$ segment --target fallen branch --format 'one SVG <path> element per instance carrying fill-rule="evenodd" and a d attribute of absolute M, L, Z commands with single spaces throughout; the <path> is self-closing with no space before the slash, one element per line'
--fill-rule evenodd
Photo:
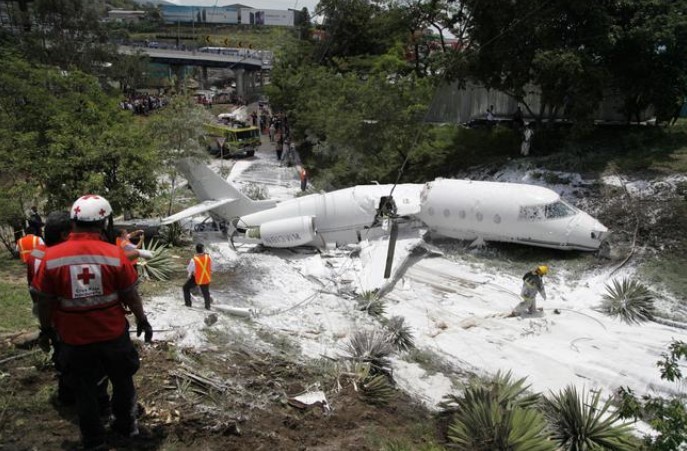
<path fill-rule="evenodd" d="M 0 360 L 0 364 L 1 364 L 14 360 L 23 358 L 40 352 L 44 352 L 40 349 L 36 349 L 38 350 L 35 350 L 13 356 Z"/>

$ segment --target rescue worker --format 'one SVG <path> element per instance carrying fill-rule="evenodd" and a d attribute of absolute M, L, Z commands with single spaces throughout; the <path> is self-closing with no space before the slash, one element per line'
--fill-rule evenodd
<path fill-rule="evenodd" d="M 300 171 L 301 191 L 305 192 L 307 188 L 308 178 L 306 170 L 304 167 L 301 167 Z"/>
<path fill-rule="evenodd" d="M 523 300 L 513 311 L 513 317 L 526 312 L 532 314 L 537 312 L 536 301 L 536 296 L 538 292 L 545 301 L 546 299 L 546 295 L 543 283 L 542 277 L 548 274 L 548 266 L 542 265 L 526 273 L 523 277 L 523 286 L 521 292 L 521 296 Z"/>
<path fill-rule="evenodd" d="M 144 230 L 137 230 L 128 234 L 127 229 L 121 229 L 119 235 L 116 239 L 116 245 L 122 248 L 127 256 L 132 262 L 135 265 L 138 261 L 139 256 L 148 260 L 153 256 L 152 252 L 140 248 L 142 247 Z M 140 237 L 137 244 L 133 244 L 131 240 L 136 238 Z"/>
<path fill-rule="evenodd" d="M 17 240 L 16 244 L 16 248 L 20 258 L 22 262 L 26 264 L 29 256 L 34 249 L 41 248 L 45 246 L 43 239 L 39 236 L 29 232 L 27 228 L 27 234 Z"/>
<path fill-rule="evenodd" d="M 30 233 L 38 236 L 42 236 L 43 232 L 43 228 L 44 224 L 42 219 L 37 210 L 37 206 L 31 206 L 27 221 L 28 226 L 27 229 Z"/>
<path fill-rule="evenodd" d="M 83 445 L 88 449 L 102 449 L 105 445 L 105 431 L 99 413 L 97 385 L 104 373 L 113 385 L 112 404 L 113 422 L 111 426 L 115 432 L 128 437 L 139 435 L 136 417 L 136 393 L 132 377 L 140 365 L 138 353 L 131 343 L 125 308 L 130 309 L 136 318 L 138 337 L 143 333 L 146 343 L 152 340 L 153 330 L 145 315 L 137 288 L 137 273 L 122 249 L 101 239 L 101 233 L 113 210 L 105 198 L 95 195 L 85 195 L 78 199 L 71 208 L 72 231 L 67 241 L 48 248 L 32 283 L 32 291 L 37 295 L 39 316 L 42 331 L 48 334 L 53 325 L 62 345 L 59 361 L 66 373 L 67 382 L 74 391 Z"/>
<path fill-rule="evenodd" d="M 27 266 L 27 279 L 30 288 L 34 276 L 37 272 L 47 248 L 66 241 L 71 230 L 70 214 L 66 211 L 54 211 L 48 215 L 44 226 L 45 244 L 33 250 L 28 259 Z M 66 382 L 65 376 L 59 361 L 60 348 L 60 341 L 53 328 L 41 331 L 38 344 L 45 353 L 49 352 L 51 343 L 53 351 L 52 358 L 58 377 L 58 384 L 57 399 L 61 405 L 73 405 L 75 401 L 75 395 Z M 108 380 L 104 376 L 98 384 L 98 403 L 101 416 L 110 415 L 110 400 L 107 392 Z M 35 293 L 31 292 L 33 303 L 33 313 L 38 316 L 37 304 L 38 299 Z"/>
<path fill-rule="evenodd" d="M 210 257 L 205 251 L 204 245 L 200 243 L 196 245 L 196 253 L 187 266 L 188 278 L 182 289 L 184 297 L 185 305 L 189 307 L 192 306 L 190 290 L 196 286 L 199 286 L 204 298 L 205 308 L 209 310 L 211 302 L 209 287 L 211 281 L 212 267 L 212 261 Z"/>

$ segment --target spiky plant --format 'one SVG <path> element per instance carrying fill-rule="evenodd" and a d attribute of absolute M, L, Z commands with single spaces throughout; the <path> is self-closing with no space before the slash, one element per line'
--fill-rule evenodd
<path fill-rule="evenodd" d="M 161 227 L 159 232 L 160 238 L 162 242 L 169 246 L 175 247 L 179 247 L 184 245 L 186 240 L 186 233 L 183 228 L 178 222 L 174 222 L 174 223 Z"/>
<path fill-rule="evenodd" d="M 392 342 L 397 349 L 402 352 L 407 351 L 415 347 L 413 334 L 411 328 L 404 323 L 405 319 L 400 316 L 394 316 L 388 321 L 387 326 Z"/>
<path fill-rule="evenodd" d="M 174 262 L 168 249 L 156 240 L 152 240 L 148 245 L 144 244 L 142 248 L 150 251 L 154 254 L 153 258 L 147 260 L 139 259 L 138 265 L 138 272 L 140 278 L 165 281 L 169 279 L 173 271 L 173 266 Z"/>
<path fill-rule="evenodd" d="M 367 378 L 361 386 L 361 395 L 363 400 L 369 404 L 380 405 L 386 405 L 394 395 L 395 391 L 388 379 L 385 375 L 380 374 Z"/>
<path fill-rule="evenodd" d="M 610 316 L 619 318 L 629 324 L 642 322 L 652 320 L 655 312 L 653 303 L 654 297 L 648 288 L 637 280 L 626 278 L 620 282 L 616 279 L 613 280 L 611 285 L 606 285 L 607 292 L 602 297 L 602 303 L 599 309 Z"/>
<path fill-rule="evenodd" d="M 363 329 L 355 332 L 345 346 L 345 349 L 352 360 L 371 364 L 371 374 L 380 374 L 378 373 L 390 374 L 388 356 L 394 351 L 388 334 L 378 330 L 371 330 Z"/>
<path fill-rule="evenodd" d="M 369 315 L 377 317 L 382 317 L 386 310 L 385 302 L 378 298 L 369 300 L 361 299 L 358 300 L 358 308 L 362 311 L 366 311 Z"/>
<path fill-rule="evenodd" d="M 511 372 L 501 373 L 499 370 L 493 378 L 481 379 L 473 379 L 468 385 L 462 395 L 455 395 L 451 394 L 444 396 L 444 400 L 439 405 L 443 413 L 453 413 L 467 406 L 469 406 L 480 399 L 493 399 L 501 405 L 507 408 L 514 407 L 531 408 L 538 404 L 541 394 L 528 392 L 530 386 L 525 384 L 526 378 L 514 380 Z"/>
<path fill-rule="evenodd" d="M 516 406 L 504 406 L 495 399 L 488 396 L 484 396 L 487 392 L 479 392 L 474 394 L 471 401 L 455 414 L 453 422 L 449 426 L 448 438 L 453 443 L 455 448 L 468 451 L 487 451 L 500 450 L 523 451 L 554 451 L 557 447 L 547 436 L 546 429 L 547 425 L 544 416 L 535 409 Z"/>
<path fill-rule="evenodd" d="M 560 392 L 544 400 L 544 410 L 552 431 L 553 437 L 558 443 L 561 449 L 573 451 L 602 449 L 620 451 L 637 449 L 638 444 L 631 433 L 631 428 L 629 424 L 622 423 L 619 412 L 610 410 L 612 401 L 608 399 L 600 406 L 600 392 L 594 392 L 585 396 L 581 395 L 574 386 L 568 386 Z"/>

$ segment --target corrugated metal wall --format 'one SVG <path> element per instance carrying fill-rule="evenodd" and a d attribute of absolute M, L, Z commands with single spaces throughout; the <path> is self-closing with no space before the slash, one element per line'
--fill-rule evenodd
<path fill-rule="evenodd" d="M 474 119 L 485 118 L 487 109 L 490 105 L 494 105 L 494 113 L 495 117 L 511 118 L 519 103 L 506 94 L 495 90 L 490 90 L 473 83 L 468 83 L 464 89 L 460 89 L 456 83 L 442 85 L 437 89 L 426 118 L 427 122 L 448 123 L 464 123 Z M 595 116 L 596 120 L 615 122 L 624 122 L 625 118 L 620 111 L 622 104 L 622 99 L 619 95 L 609 94 L 599 107 Z M 540 93 L 538 88 L 531 86 L 525 99 L 533 112 L 538 113 L 540 106 Z M 642 116 L 640 120 L 649 120 L 654 114 L 653 109 L 647 109 Z M 523 107 L 523 114 L 526 119 L 530 117 L 527 110 Z"/>

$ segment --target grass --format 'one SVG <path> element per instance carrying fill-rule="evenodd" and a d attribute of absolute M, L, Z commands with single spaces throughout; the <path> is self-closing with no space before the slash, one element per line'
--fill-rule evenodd
<path fill-rule="evenodd" d="M 2 308 L 0 308 L 0 333 L 19 330 L 33 327 L 37 325 L 37 320 L 32 314 L 32 302 L 28 292 L 28 288 L 26 280 L 26 268 L 19 260 L 11 258 L 8 253 L 4 252 L 0 256 L 0 298 L 2 301 Z"/>

